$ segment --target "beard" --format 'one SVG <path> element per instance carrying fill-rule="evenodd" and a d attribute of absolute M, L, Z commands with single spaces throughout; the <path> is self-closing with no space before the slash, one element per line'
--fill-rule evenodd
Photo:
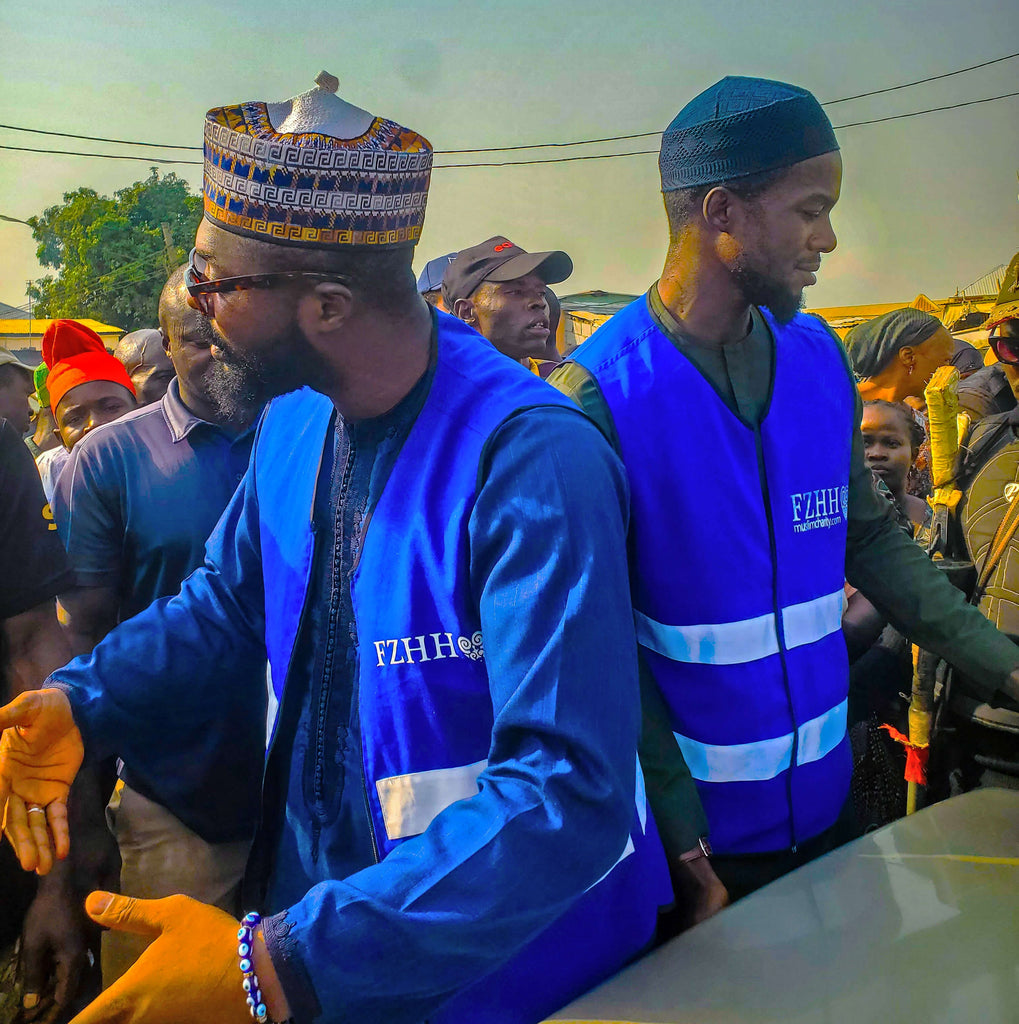
<path fill-rule="evenodd" d="M 803 291 L 795 292 L 787 286 L 749 262 L 744 252 L 737 258 L 732 269 L 733 276 L 739 286 L 746 301 L 752 305 L 766 307 L 781 325 L 790 322 L 803 305 Z"/>
<path fill-rule="evenodd" d="M 290 324 L 285 333 L 270 346 L 257 353 L 243 353 L 231 348 L 222 336 L 216 333 L 216 344 L 223 352 L 222 358 L 214 361 L 205 376 L 204 387 L 209 399 L 226 419 L 238 422 L 251 419 L 270 399 L 324 380 L 324 367 L 295 320 Z"/>

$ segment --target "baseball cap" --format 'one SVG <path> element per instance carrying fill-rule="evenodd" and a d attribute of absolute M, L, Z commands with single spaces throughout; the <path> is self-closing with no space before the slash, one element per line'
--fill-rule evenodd
<path fill-rule="evenodd" d="M 453 252 L 444 256 L 438 257 L 427 263 L 418 279 L 417 286 L 419 294 L 440 289 L 445 269 L 457 258 L 457 253 Z"/>
<path fill-rule="evenodd" d="M 442 294 L 444 303 L 449 310 L 456 300 L 468 298 L 484 281 L 501 282 L 512 281 L 535 272 L 548 285 L 566 280 L 573 272 L 573 260 L 563 251 L 529 253 L 502 236 L 494 236 L 479 244 L 459 252 L 446 269 L 442 281 Z"/>
<path fill-rule="evenodd" d="M 0 365 L 13 365 L 23 370 L 30 376 L 34 376 L 34 368 L 27 365 L 20 360 L 11 352 L 5 349 L 0 349 Z"/>

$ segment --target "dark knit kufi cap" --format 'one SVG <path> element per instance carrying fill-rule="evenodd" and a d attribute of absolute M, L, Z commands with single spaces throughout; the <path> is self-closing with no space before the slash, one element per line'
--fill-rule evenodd
<path fill-rule="evenodd" d="M 839 149 L 832 127 L 819 102 L 809 91 L 793 85 L 759 78 L 726 77 L 700 94 L 682 109 L 663 134 L 659 161 L 663 192 L 727 181 L 791 165 Z"/>
<path fill-rule="evenodd" d="M 844 343 L 854 373 L 860 378 L 873 377 L 884 369 L 898 351 L 907 346 L 917 346 L 928 340 L 943 324 L 938 318 L 927 312 L 911 307 L 904 307 L 890 312 L 854 327 L 845 336 Z"/>

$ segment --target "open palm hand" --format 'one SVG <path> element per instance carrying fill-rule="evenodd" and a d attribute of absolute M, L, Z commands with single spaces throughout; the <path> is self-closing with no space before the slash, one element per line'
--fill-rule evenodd
<path fill-rule="evenodd" d="M 72 715 L 70 703 L 62 691 L 55 688 L 25 692 L 0 710 L 0 814 L 4 833 L 12 844 L 23 868 L 45 874 L 51 869 L 54 855 L 62 860 L 69 852 L 67 801 L 69 790 L 83 759 L 83 741 Z"/>

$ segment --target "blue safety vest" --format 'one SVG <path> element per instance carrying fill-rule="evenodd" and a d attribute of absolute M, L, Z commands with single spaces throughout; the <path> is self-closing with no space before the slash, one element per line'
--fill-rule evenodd
<path fill-rule="evenodd" d="M 484 447 L 490 436 L 515 410 L 540 405 L 576 406 L 538 379 L 506 359 L 454 318 L 440 314 L 437 367 L 428 397 L 398 457 L 365 533 L 351 591 L 359 646 L 359 707 L 365 786 L 376 848 L 382 858 L 404 841 L 425 831 L 432 819 L 453 802 L 478 794 L 494 723 L 484 646 L 498 644 L 499 638 L 482 636 L 478 604 L 469 582 L 468 529 Z M 652 941 L 659 906 L 672 900 L 663 852 L 647 808 L 638 766 L 633 829 L 616 865 L 557 921 L 499 970 L 455 997 L 431 1021 L 462 1024 L 479 1019 L 513 1022 L 539 1019 L 620 968 Z M 304 390 L 276 401 L 255 443 L 254 468 L 259 496 L 263 569 L 267 599 L 265 631 L 274 687 L 280 703 L 311 575 L 313 553 L 311 520 L 316 480 L 333 408 L 326 397 Z"/>
<path fill-rule="evenodd" d="M 819 834 L 834 823 L 848 792 L 852 764 L 846 730 L 848 663 L 841 629 L 854 394 L 845 364 L 828 329 L 804 313 L 783 326 L 762 310 L 776 342 L 773 392 L 759 428 L 741 420 L 653 321 L 644 296 L 619 313 L 578 349 L 573 357 L 594 375 L 613 417 L 631 484 L 631 537 L 635 617 L 641 649 L 668 705 L 672 727 L 701 795 L 716 852 L 739 854 L 783 850 Z"/>

